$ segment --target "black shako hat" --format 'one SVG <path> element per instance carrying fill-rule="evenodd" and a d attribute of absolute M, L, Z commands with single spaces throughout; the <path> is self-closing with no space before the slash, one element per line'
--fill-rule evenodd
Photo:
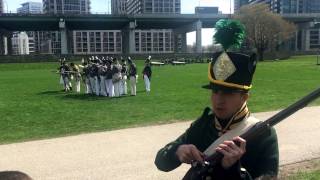
<path fill-rule="evenodd" d="M 208 74 L 209 84 L 202 87 L 208 89 L 216 91 L 220 90 L 224 91 L 233 92 L 240 91 L 247 92 L 252 88 L 252 83 L 253 75 L 255 71 L 257 62 L 255 54 L 249 55 L 233 52 L 227 52 L 223 51 L 219 52 L 213 54 L 212 59 L 208 66 Z"/>
<path fill-rule="evenodd" d="M 240 48 L 245 36 L 245 29 L 244 25 L 240 22 L 236 20 L 219 20 L 215 26 L 216 31 L 214 37 L 216 42 L 221 45 L 224 50 L 225 51 L 214 53 L 208 67 L 208 74 L 209 84 L 202 87 L 215 91 L 220 90 L 230 92 L 238 91 L 247 92 L 251 89 L 252 83 L 253 75 L 255 71 L 257 62 L 255 53 L 249 56 L 241 53 L 227 51 L 231 48 Z"/>

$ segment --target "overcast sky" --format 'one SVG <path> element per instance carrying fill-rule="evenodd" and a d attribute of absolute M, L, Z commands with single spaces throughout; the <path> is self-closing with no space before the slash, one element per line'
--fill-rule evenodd
<path fill-rule="evenodd" d="M 194 13 L 194 8 L 197 6 L 218 6 L 220 11 L 224 13 L 230 13 L 230 1 L 231 3 L 231 10 L 233 13 L 233 0 L 181 0 L 181 13 L 185 14 L 189 14 Z M 91 12 L 94 13 L 106 13 L 111 12 L 110 4 L 111 0 L 91 0 Z M 4 10 L 7 11 L 16 12 L 16 9 L 20 7 L 22 3 L 30 1 L 35 2 L 42 2 L 42 0 L 4 0 Z M 203 29 L 203 33 L 202 44 L 205 45 L 211 44 L 212 40 L 213 30 L 211 29 Z M 188 44 L 190 44 L 194 43 L 195 39 L 195 33 L 189 33 L 187 38 Z"/>

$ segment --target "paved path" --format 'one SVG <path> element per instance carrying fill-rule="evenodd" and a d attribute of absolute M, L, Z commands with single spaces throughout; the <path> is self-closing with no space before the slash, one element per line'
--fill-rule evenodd
<path fill-rule="evenodd" d="M 20 170 L 27 173 L 35 179 L 48 180 L 54 179 L 61 180 L 87 180 L 91 179 L 98 180 L 121 180 L 125 179 L 136 180 L 144 180 L 148 179 L 153 180 L 159 180 L 180 179 L 189 167 L 185 165 L 172 172 L 164 173 L 157 170 L 153 163 L 155 155 L 158 149 L 182 133 L 189 126 L 190 122 L 184 122 L 165 125 L 136 128 L 106 132 L 87 134 L 69 137 L 5 145 L 0 145 L 0 170 Z M 320 133 L 320 107 L 309 107 L 298 112 L 291 117 L 276 126 L 280 147 L 280 160 L 281 164 L 285 164 L 310 159 L 316 157 L 320 157 L 320 145 L 319 141 Z M 276 112 L 254 114 L 255 116 L 263 120 Z"/>

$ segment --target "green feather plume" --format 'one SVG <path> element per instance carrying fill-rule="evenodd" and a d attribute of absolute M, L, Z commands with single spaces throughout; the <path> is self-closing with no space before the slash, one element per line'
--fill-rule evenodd
<path fill-rule="evenodd" d="M 225 51 L 231 47 L 238 48 L 240 48 L 245 36 L 245 28 L 243 24 L 236 20 L 228 20 L 222 19 L 217 22 L 215 26 L 216 32 L 214 35 L 214 36 L 216 43 L 218 43 L 222 45 Z"/>

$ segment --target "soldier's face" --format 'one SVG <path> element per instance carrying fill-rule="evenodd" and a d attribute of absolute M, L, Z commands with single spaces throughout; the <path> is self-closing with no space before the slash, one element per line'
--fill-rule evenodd
<path fill-rule="evenodd" d="M 229 92 L 217 91 L 213 91 L 211 97 L 212 108 L 216 116 L 221 119 L 228 119 L 232 117 L 242 106 L 245 101 L 247 101 L 248 97 L 248 95 L 247 93 L 235 92 Z"/>

